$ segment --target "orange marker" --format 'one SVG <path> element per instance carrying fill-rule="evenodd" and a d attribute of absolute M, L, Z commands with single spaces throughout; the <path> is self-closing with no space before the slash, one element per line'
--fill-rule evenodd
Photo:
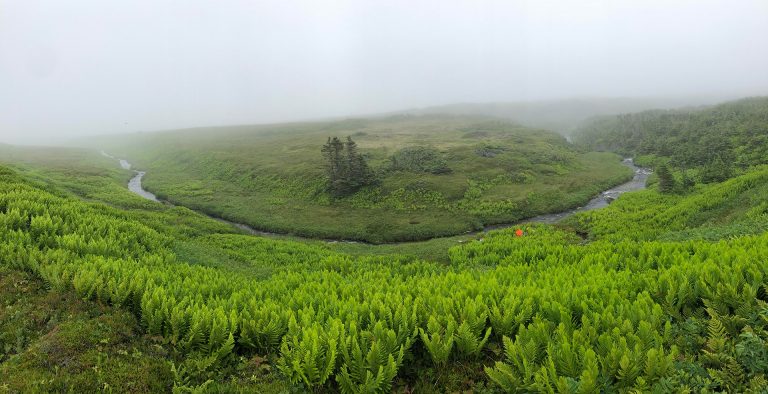
<path fill-rule="evenodd" d="M 515 232 L 515 236 L 520 237 L 524 236 L 523 235 L 523 230 L 521 229 L 517 229 Z"/>

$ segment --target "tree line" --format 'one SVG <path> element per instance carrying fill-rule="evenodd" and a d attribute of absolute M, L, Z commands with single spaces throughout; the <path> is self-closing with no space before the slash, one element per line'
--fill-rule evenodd
<path fill-rule="evenodd" d="M 595 118 L 581 126 L 574 135 L 574 141 L 588 149 L 613 151 L 628 156 L 651 155 L 664 158 L 670 169 L 696 169 L 698 181 L 705 183 L 721 182 L 752 166 L 768 163 L 768 98 L 763 97 L 738 100 L 702 109 L 660 110 Z M 665 188 L 671 185 L 665 182 Z"/>

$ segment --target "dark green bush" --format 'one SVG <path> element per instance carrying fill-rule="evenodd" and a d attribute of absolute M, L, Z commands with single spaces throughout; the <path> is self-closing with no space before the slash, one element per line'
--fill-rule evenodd
<path fill-rule="evenodd" d="M 390 157 L 390 170 L 396 170 L 428 173 L 435 174 L 442 174 L 451 172 L 446 160 L 442 157 L 439 151 L 431 147 L 407 147 L 400 150 Z"/>

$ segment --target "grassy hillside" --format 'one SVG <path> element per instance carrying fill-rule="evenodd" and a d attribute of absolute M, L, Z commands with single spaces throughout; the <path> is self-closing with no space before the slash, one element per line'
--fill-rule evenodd
<path fill-rule="evenodd" d="M 751 234 L 761 234 L 768 230 L 768 167 L 760 166 L 743 175 L 721 183 L 697 186 L 694 191 L 684 194 L 662 194 L 655 190 L 645 190 L 626 195 L 604 209 L 581 213 L 566 220 L 566 223 L 574 225 L 578 232 L 587 235 L 590 239 L 619 240 L 631 239 L 636 240 L 682 240 L 695 239 L 716 240 Z"/>
<path fill-rule="evenodd" d="M 696 110 L 653 111 L 598 118 L 584 125 L 574 136 L 575 141 L 588 149 L 613 151 L 632 156 L 649 156 L 644 159 L 651 163 L 667 162 L 676 167 L 706 169 L 710 166 L 724 170 L 725 175 L 718 180 L 726 179 L 730 170 L 742 170 L 751 166 L 768 163 L 768 97 L 758 97 L 734 101 Z"/>
<path fill-rule="evenodd" d="M 524 227 L 525 236 L 516 238 L 511 230 L 488 233 L 483 240 L 451 248 L 449 265 L 394 256 L 354 257 L 321 246 L 235 234 L 204 217 L 191 217 L 184 232 L 172 220 L 178 208 L 118 208 L 74 198 L 65 188 L 53 192 L 4 168 L 0 174 L 0 262 L 5 280 L 33 287 L 28 291 L 2 286 L 8 319 L 1 320 L 3 388 L 16 392 L 29 379 L 40 379 L 47 390 L 99 387 L 138 391 L 193 390 L 230 393 L 236 387 L 263 392 L 294 390 L 373 392 L 509 391 L 665 391 L 682 388 L 694 391 L 758 391 L 766 387 L 768 324 L 767 320 L 768 240 L 766 234 L 730 233 L 727 240 L 648 241 L 644 226 L 655 226 L 662 233 L 711 227 L 707 220 L 690 220 L 701 212 L 720 212 L 720 227 L 764 215 L 765 198 L 746 200 L 754 207 L 743 214 L 726 214 L 752 185 L 764 183 L 767 171 L 761 168 L 726 183 L 701 187 L 687 197 L 662 201 L 654 190 L 635 194 L 632 203 L 640 209 L 664 206 L 663 220 L 645 214 L 634 216 L 626 205 L 613 205 L 583 223 L 593 241 L 585 245 L 577 233 L 541 225 Z M 33 311 L 40 303 L 49 305 L 62 326 L 41 326 Z M 599 223 L 619 223 L 622 219 L 639 221 L 637 226 L 616 227 L 619 238 L 601 235 Z M 149 371 L 131 382 L 120 378 L 129 365 Z M 75 296 L 88 301 L 52 303 L 45 298 Z M 710 203 L 693 211 L 697 198 Z M 48 358 L 44 349 L 65 349 Z M 53 291 L 49 296 L 41 289 L 38 280 Z"/>
<path fill-rule="evenodd" d="M 581 205 L 598 192 L 631 176 L 631 171 L 620 165 L 617 155 L 603 153 L 585 153 L 575 150 L 559 135 L 547 131 L 528 129 L 502 121 L 471 117 L 421 116 L 399 116 L 373 120 L 357 119 L 335 122 L 199 129 L 104 138 L 91 143 L 130 160 L 147 173 L 145 187 L 163 199 L 217 216 L 249 224 L 259 229 L 323 238 L 340 238 L 383 242 L 417 240 L 464 233 L 488 224 L 511 222 L 544 213 Z M 332 199 L 326 190 L 326 181 L 320 148 L 329 136 L 353 136 L 381 182 L 342 199 Z M 405 168 L 392 166 L 392 157 L 409 163 L 414 160 L 436 160 L 442 171 L 426 171 L 436 163 L 421 163 Z M 414 149 L 426 150 L 430 153 L 413 159 Z"/>

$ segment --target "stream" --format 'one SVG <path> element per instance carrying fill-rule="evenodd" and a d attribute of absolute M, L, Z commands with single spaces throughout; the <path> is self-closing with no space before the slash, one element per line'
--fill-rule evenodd
<path fill-rule="evenodd" d="M 142 181 L 143 177 L 146 173 L 145 171 L 141 171 L 133 170 L 135 174 L 129 181 L 128 186 L 128 190 L 146 199 L 157 202 L 161 202 L 154 194 L 143 189 L 142 185 Z M 106 157 L 116 160 L 118 160 L 121 167 L 126 170 L 131 170 L 132 166 L 127 160 L 123 159 L 118 159 L 111 155 L 101 150 L 101 154 Z"/>
<path fill-rule="evenodd" d="M 634 170 L 634 177 L 629 181 L 602 192 L 583 206 L 564 211 L 536 216 L 513 223 L 490 225 L 485 226 L 482 230 L 466 233 L 467 235 L 484 233 L 488 231 L 516 226 L 525 223 L 543 223 L 552 224 L 577 213 L 605 207 L 626 192 L 640 190 L 645 188 L 647 179 L 652 172 L 648 169 L 639 167 L 635 165 L 632 158 L 627 158 L 622 161 L 622 164 Z M 161 203 L 172 204 L 169 202 L 160 200 L 152 193 L 142 188 L 142 180 L 146 172 L 144 171 L 132 170 L 132 166 L 126 159 L 119 159 L 101 150 L 103 156 L 119 161 L 121 168 L 133 171 L 135 175 L 129 180 L 128 189 L 132 192 L 146 199 Z M 234 222 L 224 219 L 215 217 L 199 212 L 204 215 L 221 222 L 226 223 L 254 235 L 286 235 L 256 229 L 248 225 Z M 330 242 L 367 243 L 362 241 L 323 239 Z M 317 240 L 313 238 L 294 236 L 298 238 Z"/>
<path fill-rule="evenodd" d="M 651 170 L 639 167 L 635 165 L 632 158 L 627 158 L 622 161 L 622 164 L 633 169 L 634 173 L 632 180 L 624 183 L 602 192 L 583 206 L 560 212 L 540 215 L 531 218 L 525 219 L 517 223 L 486 226 L 482 231 L 486 231 L 510 227 L 522 223 L 543 223 L 552 224 L 577 213 L 601 208 L 605 207 L 615 200 L 623 193 L 633 191 L 645 189 L 647 179 L 652 172 Z"/>

